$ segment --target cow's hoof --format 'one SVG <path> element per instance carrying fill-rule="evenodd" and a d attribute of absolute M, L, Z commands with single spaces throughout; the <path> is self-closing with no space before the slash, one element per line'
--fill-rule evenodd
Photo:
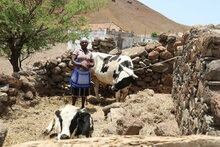
<path fill-rule="evenodd" d="M 84 135 L 79 135 L 78 138 L 86 138 L 86 136 Z"/>
<path fill-rule="evenodd" d="M 43 135 L 47 136 L 48 134 L 49 136 L 49 131 L 47 130 L 46 129 L 43 133 Z"/>

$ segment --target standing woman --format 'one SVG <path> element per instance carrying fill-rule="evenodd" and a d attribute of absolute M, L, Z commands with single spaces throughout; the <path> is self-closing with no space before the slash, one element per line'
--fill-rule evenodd
<path fill-rule="evenodd" d="M 84 108 L 86 97 L 87 96 L 90 94 L 90 90 L 91 78 L 90 68 L 94 66 L 94 63 L 92 57 L 92 53 L 91 51 L 87 49 L 88 43 L 89 43 L 87 38 L 83 38 L 80 40 L 80 44 L 81 48 L 77 49 L 76 48 L 72 54 L 72 62 L 75 67 L 73 71 L 71 76 L 70 83 L 72 87 L 72 105 L 75 105 L 77 98 L 77 97 L 81 97 L 82 99 L 82 103 L 81 107 Z"/>

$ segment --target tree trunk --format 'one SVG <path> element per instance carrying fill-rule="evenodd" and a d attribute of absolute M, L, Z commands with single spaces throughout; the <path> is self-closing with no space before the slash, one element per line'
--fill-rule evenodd
<path fill-rule="evenodd" d="M 11 47 L 11 53 L 12 51 L 10 61 L 13 67 L 13 72 L 17 72 L 20 71 L 19 63 L 20 51 L 22 49 L 18 48 L 17 49 L 16 47 L 12 49 Z"/>

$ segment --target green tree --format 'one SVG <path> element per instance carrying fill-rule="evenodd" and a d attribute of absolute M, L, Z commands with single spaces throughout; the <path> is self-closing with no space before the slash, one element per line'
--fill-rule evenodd
<path fill-rule="evenodd" d="M 158 36 L 156 32 L 152 32 L 151 35 L 151 37 L 157 37 Z"/>
<path fill-rule="evenodd" d="M 101 7 L 103 7 L 108 3 L 104 0 L 0 0 L 0 50 L 8 55 L 10 63 L 12 64 L 14 72 L 20 71 L 22 60 L 26 58 L 21 59 L 21 55 L 25 52 L 28 56 L 32 51 L 40 50 L 56 43 L 57 42 L 65 42 L 68 40 L 73 40 L 79 37 L 84 31 L 81 30 L 82 26 L 87 26 L 86 19 L 83 15 L 88 12 L 97 10 Z M 70 29 L 74 30 L 80 33 L 66 33 Z"/>

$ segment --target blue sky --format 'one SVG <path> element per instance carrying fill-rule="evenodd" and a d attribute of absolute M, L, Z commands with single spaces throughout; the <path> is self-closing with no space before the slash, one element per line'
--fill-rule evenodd
<path fill-rule="evenodd" d="M 153 9 L 172 20 L 178 23 L 188 25 L 190 25 L 188 26 L 200 24 L 200 25 L 213 24 L 215 25 L 220 24 L 220 0 L 138 0 L 143 3 L 147 6 Z"/>

